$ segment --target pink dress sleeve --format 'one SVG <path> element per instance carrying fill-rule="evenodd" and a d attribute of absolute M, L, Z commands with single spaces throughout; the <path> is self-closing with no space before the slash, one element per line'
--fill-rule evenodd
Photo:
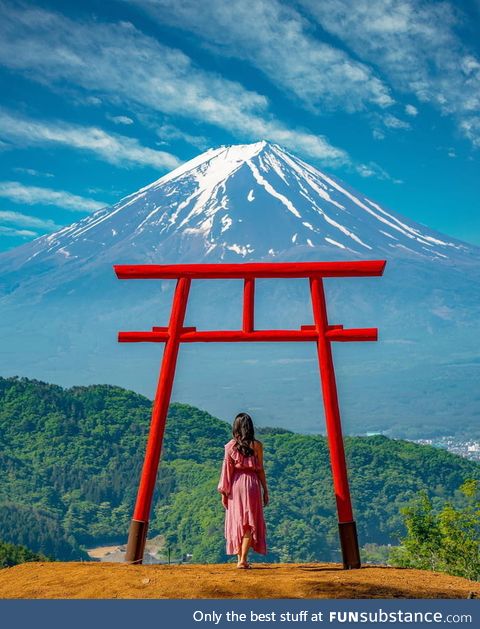
<path fill-rule="evenodd" d="M 234 471 L 234 463 L 232 458 L 230 455 L 228 445 L 230 444 L 226 444 L 225 449 L 224 458 L 220 478 L 219 483 L 217 488 L 219 492 L 223 493 L 229 496 L 231 491 L 233 471 Z"/>

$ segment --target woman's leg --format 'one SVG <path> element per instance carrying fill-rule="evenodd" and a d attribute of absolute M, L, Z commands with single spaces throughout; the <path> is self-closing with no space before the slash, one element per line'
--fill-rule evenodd
<path fill-rule="evenodd" d="M 241 546 L 239 560 L 239 565 L 247 565 L 247 560 L 248 554 L 251 544 L 251 534 L 250 527 L 246 527 L 244 533 Z"/>

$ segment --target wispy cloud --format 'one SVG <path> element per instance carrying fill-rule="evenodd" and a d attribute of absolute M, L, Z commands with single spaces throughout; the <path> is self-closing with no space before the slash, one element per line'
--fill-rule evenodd
<path fill-rule="evenodd" d="M 0 234 L 9 237 L 17 237 L 30 238 L 35 237 L 39 234 L 32 230 L 20 229 L 9 227 L 0 226 Z"/>
<path fill-rule="evenodd" d="M 6 198 L 16 203 L 31 205 L 41 204 L 59 207 L 63 209 L 72 211 L 89 212 L 94 211 L 106 206 L 107 204 L 96 200 L 76 195 L 69 192 L 34 186 L 27 186 L 19 182 L 9 181 L 0 182 L 0 197 Z"/>
<path fill-rule="evenodd" d="M 206 45 L 220 51 L 223 56 L 227 55 L 247 61 L 266 75 L 276 87 L 295 97 L 310 109 L 340 109 L 348 111 L 356 111 L 370 105 L 385 107 L 394 103 L 389 89 L 370 67 L 353 58 L 344 51 L 313 36 L 308 21 L 292 7 L 274 0 L 257 0 L 253 2 L 242 0 L 211 0 L 205 3 L 194 0 L 124 0 L 141 7 L 162 24 L 168 23 L 195 34 Z"/>
<path fill-rule="evenodd" d="M 322 28 L 340 39 L 364 61 L 379 69 L 395 89 L 417 97 L 420 102 L 428 102 L 445 115 L 451 115 L 464 135 L 475 145 L 480 145 L 480 61 L 471 52 L 456 33 L 456 29 L 462 21 L 461 6 L 458 2 L 454 7 L 446 2 L 428 2 L 424 0 L 385 0 L 379 3 L 368 0 L 321 0 L 298 0 L 315 17 Z M 413 115 L 413 108 L 406 112 Z"/>
<path fill-rule="evenodd" d="M 411 127 L 410 123 L 406 121 L 402 120 L 392 114 L 388 114 L 381 117 L 384 125 L 388 128 L 397 129 L 410 129 Z"/>
<path fill-rule="evenodd" d="M 418 115 L 418 109 L 414 106 L 410 104 L 407 104 L 405 107 L 405 113 L 410 116 L 412 116 L 414 117 Z"/>
<path fill-rule="evenodd" d="M 464 134 L 472 143 L 475 147 L 480 148 L 480 115 L 476 116 L 472 116 L 464 118 L 460 123 L 460 126 Z"/>
<path fill-rule="evenodd" d="M 134 123 L 133 119 L 128 116 L 122 115 L 117 115 L 113 116 L 108 114 L 107 113 L 106 118 L 115 124 L 120 125 L 131 125 Z"/>
<path fill-rule="evenodd" d="M 4 110 L 0 110 L 0 137 L 17 146 L 28 146 L 56 144 L 91 153 L 97 157 L 120 167 L 127 167 L 133 164 L 147 165 L 159 168 L 173 168 L 179 165 L 180 160 L 173 154 L 143 146 L 135 139 L 121 135 L 108 133 L 100 128 L 71 124 L 60 121 L 41 121 L 19 116 Z"/>
<path fill-rule="evenodd" d="M 209 145 L 209 139 L 203 136 L 194 135 L 186 132 L 171 124 L 165 123 L 159 127 L 155 126 L 155 131 L 159 138 L 161 143 L 166 143 L 171 140 L 181 140 L 204 151 Z"/>
<path fill-rule="evenodd" d="M 369 115 L 373 129 L 372 130 L 373 137 L 377 140 L 384 140 L 388 131 L 409 130 L 412 128 L 410 122 L 402 119 L 390 113 L 376 113 L 376 112 Z"/>
<path fill-rule="evenodd" d="M 0 6 L 0 63 L 11 69 L 25 73 L 29 78 L 59 89 L 68 84 L 88 90 L 91 97 L 100 97 L 115 104 L 140 105 L 154 111 L 220 127 L 243 139 L 269 139 L 328 163 L 348 163 L 350 159 L 346 151 L 331 144 L 326 138 L 303 129 L 291 129 L 273 116 L 269 109 L 269 101 L 264 95 L 245 89 L 242 85 L 196 66 L 188 56 L 145 35 L 129 23 L 76 22 L 58 14 L 35 8 L 14 8 L 2 2 Z M 133 139 L 106 133 L 98 128 L 80 128 L 59 124 L 30 125 L 33 137 L 44 142 L 51 141 L 89 150 L 117 165 L 135 162 L 174 167 L 175 156 L 142 147 Z M 27 141 L 30 131 L 20 133 L 22 141 Z"/>
<path fill-rule="evenodd" d="M 36 170 L 36 169 L 20 167 L 15 167 L 13 171 L 21 174 L 25 174 L 31 176 L 37 177 L 54 178 L 54 174 L 49 172 L 44 172 Z"/>
<path fill-rule="evenodd" d="M 374 162 L 369 162 L 369 163 L 357 165 L 355 169 L 357 173 L 361 176 L 365 178 L 374 178 L 382 180 L 388 180 L 396 184 L 401 184 L 404 182 L 400 179 L 394 178 L 388 173 L 380 166 Z M 384 139 L 380 137 L 376 139 Z"/>
<path fill-rule="evenodd" d="M 52 219 L 45 219 L 24 214 L 19 212 L 9 211 L 0 211 L 0 222 L 13 224 L 17 227 L 29 227 L 47 231 L 52 231 L 60 227 Z"/>

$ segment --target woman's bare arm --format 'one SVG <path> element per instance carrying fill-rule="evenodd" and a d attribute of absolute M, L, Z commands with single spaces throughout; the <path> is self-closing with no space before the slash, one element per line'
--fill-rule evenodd
<path fill-rule="evenodd" d="M 263 500 L 265 507 L 269 501 L 268 489 L 267 484 L 266 477 L 263 464 L 263 446 L 261 442 L 257 441 L 255 443 L 255 452 L 256 452 L 259 465 L 259 469 L 257 472 L 263 491 Z"/>

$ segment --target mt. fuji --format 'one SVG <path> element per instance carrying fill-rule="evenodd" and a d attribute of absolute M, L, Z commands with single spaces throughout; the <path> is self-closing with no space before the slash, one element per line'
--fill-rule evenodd
<path fill-rule="evenodd" d="M 380 430 L 399 435 L 428 435 L 467 430 L 474 425 L 480 402 L 470 391 L 480 364 L 480 353 L 471 341 L 479 337 L 478 308 L 480 301 L 480 250 L 394 213 L 273 144 L 260 143 L 211 149 L 118 202 L 50 235 L 46 235 L 0 256 L 0 298 L 2 343 L 7 352 L 2 375 L 27 375 L 64 384 L 112 382 L 152 395 L 161 353 L 159 346 L 117 347 L 116 332 L 120 329 L 146 329 L 166 322 L 173 283 L 119 282 L 113 275 L 111 264 L 359 259 L 387 259 L 385 277 L 328 281 L 327 290 L 331 323 L 379 327 L 380 343 L 335 349 L 344 419 L 350 431 Z M 254 346 L 182 347 L 175 399 L 194 403 L 222 416 L 232 416 L 240 408 L 250 408 L 260 423 L 283 425 L 302 431 L 322 431 L 320 392 L 311 346 Z M 259 282 L 257 326 L 297 327 L 311 320 L 305 282 Z M 215 281 L 193 286 L 187 325 L 237 328 L 241 310 L 239 283 Z"/>
<path fill-rule="evenodd" d="M 381 206 L 274 145 L 264 142 L 212 149 L 190 161 L 111 207 L 100 210 L 81 221 L 19 249 L 11 255 L 13 265 L 46 262 L 55 266 L 82 266 L 94 257 L 99 264 L 129 255 L 144 261 L 242 261 L 282 256 L 303 257 L 312 249 L 322 248 L 321 257 L 358 257 L 412 255 L 416 258 L 470 258 L 470 247 L 385 210 Z"/>

